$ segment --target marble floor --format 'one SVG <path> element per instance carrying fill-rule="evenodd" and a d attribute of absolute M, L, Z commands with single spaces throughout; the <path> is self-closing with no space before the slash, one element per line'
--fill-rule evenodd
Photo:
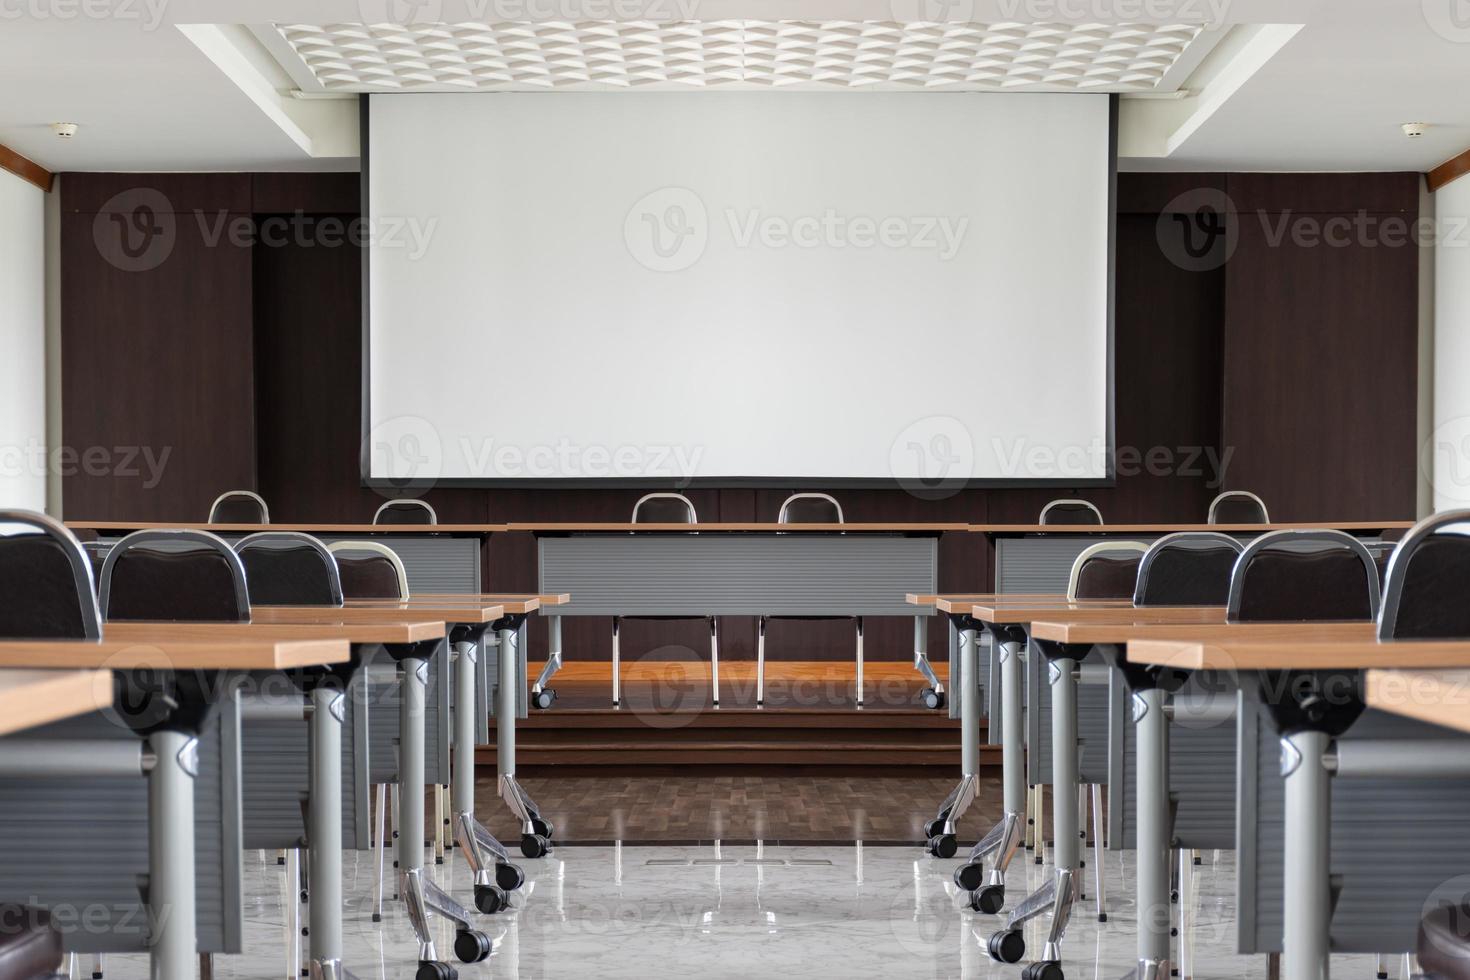
<path fill-rule="evenodd" d="M 971 913 L 950 879 L 957 862 L 931 859 L 917 846 L 627 846 L 615 845 L 560 846 L 544 859 L 519 861 L 528 876 L 510 911 L 478 919 L 495 946 L 491 958 L 478 965 L 458 965 L 460 978 L 601 978 L 795 976 L 813 977 L 1020 978 L 1021 967 L 992 963 L 983 943 L 999 925 L 997 918 Z M 1063 951 L 1067 980 L 1115 980 L 1131 969 L 1135 955 L 1132 852 L 1107 856 L 1108 923 L 1098 924 L 1089 870 L 1088 904 L 1078 908 Z M 417 949 L 401 904 L 390 904 L 380 925 L 371 923 L 372 865 L 367 853 L 346 854 L 345 962 L 360 980 L 407 980 L 415 971 Z M 1233 858 L 1205 854 L 1184 936 L 1197 978 L 1267 978 L 1267 959 L 1234 955 Z M 283 947 L 284 874 L 273 854 L 251 853 L 246 862 L 246 954 L 216 957 L 215 977 L 275 980 L 288 976 Z M 450 854 L 443 866 L 428 865 L 431 876 L 466 902 L 470 878 L 462 858 Z M 107 980 L 139 980 L 148 976 L 145 957 L 109 956 L 104 963 Z M 1013 863 L 1009 880 L 1012 896 L 1040 885 L 1048 871 L 1027 858 Z M 1371 957 L 1336 957 L 1334 976 L 1370 980 L 1376 973 Z M 452 930 L 442 918 L 438 923 L 441 956 L 451 959 Z M 1041 920 L 1027 930 L 1028 949 L 1041 950 Z M 89 956 L 75 965 L 77 978 L 91 976 Z M 1393 963 L 1390 976 L 1400 976 L 1401 963 Z"/>

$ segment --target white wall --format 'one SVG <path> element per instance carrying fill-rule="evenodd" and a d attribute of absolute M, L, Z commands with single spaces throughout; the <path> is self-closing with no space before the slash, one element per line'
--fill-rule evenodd
<path fill-rule="evenodd" d="M 1435 250 L 1434 409 L 1434 432 L 1421 453 L 1421 463 L 1431 474 L 1435 511 L 1470 507 L 1470 178 L 1462 178 L 1435 192 L 1435 212 L 1438 238 Z"/>
<path fill-rule="evenodd" d="M 0 171 L 0 507 L 20 507 L 42 511 L 46 505 L 46 482 L 44 452 L 46 433 L 45 285 L 45 192 L 5 171 Z"/>

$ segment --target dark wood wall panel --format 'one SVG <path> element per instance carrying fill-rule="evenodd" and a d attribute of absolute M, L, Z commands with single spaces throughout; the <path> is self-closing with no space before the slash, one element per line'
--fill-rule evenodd
<path fill-rule="evenodd" d="M 219 231 L 232 221 L 249 218 L 247 175 L 151 175 L 97 174 L 65 179 L 61 192 L 62 451 L 74 454 L 75 463 L 63 463 L 62 487 L 67 513 L 81 516 L 126 515 L 135 519 L 204 518 L 211 500 L 222 489 L 255 485 L 255 443 L 252 355 L 251 252 Z"/>
<path fill-rule="evenodd" d="M 1418 215 L 1418 174 L 1302 175 L 1232 174 L 1228 191 L 1237 208 L 1238 240 L 1226 269 L 1222 440 L 1231 449 L 1230 482 L 1261 494 L 1276 520 L 1412 519 L 1416 512 L 1418 249 L 1401 230 Z"/>
<path fill-rule="evenodd" d="M 1055 495 L 1093 499 L 1111 521 L 1201 520 L 1220 479 L 1218 459 L 1230 450 L 1224 485 L 1260 491 L 1277 517 L 1411 517 L 1414 503 L 1415 258 L 1402 251 L 1281 249 L 1262 242 L 1254 209 L 1289 206 L 1322 214 L 1410 207 L 1405 175 L 1124 174 L 1119 176 L 1115 340 L 1116 439 L 1126 456 L 1116 487 L 1096 491 L 970 490 L 932 501 L 900 491 L 844 491 L 839 495 L 849 520 L 1030 522 Z M 186 447 L 157 491 L 124 480 L 68 479 L 63 487 L 69 517 L 197 518 L 216 492 L 229 486 L 256 486 L 280 521 L 366 521 L 383 497 L 360 486 L 360 257 L 352 244 L 293 237 L 283 243 L 223 248 L 182 233 L 168 262 L 151 274 L 122 274 L 92 243 L 92 214 L 132 186 L 158 188 L 176 209 L 344 223 L 357 214 L 356 175 L 258 174 L 254 175 L 67 175 L 64 235 L 64 427 L 97 445 L 165 439 Z M 446 521 L 626 520 L 638 490 L 431 490 L 426 496 Z M 1198 205 L 1199 191 L 1219 196 L 1240 233 L 1230 263 L 1195 269 L 1179 261 L 1188 216 Z M 768 657 L 847 660 L 854 650 L 851 623 L 782 621 L 768 633 Z M 938 580 L 945 591 L 978 591 L 992 587 L 991 554 L 983 536 L 956 532 L 940 539 Z M 535 542 L 530 534 L 495 535 L 485 553 L 484 581 L 491 590 L 531 591 L 536 583 Z M 624 632 L 624 657 L 705 655 L 709 645 L 703 623 L 631 623 Z M 689 493 L 703 519 L 772 520 L 786 491 L 700 488 Z M 1009 384 L 1024 398 L 1046 398 L 1045 379 L 1015 378 L 977 363 L 969 374 L 936 357 L 931 368 L 948 383 Z M 912 624 L 896 619 L 869 623 L 866 650 L 871 660 L 909 660 Z M 576 620 L 565 631 L 569 656 L 605 660 L 611 652 L 607 619 Z M 733 660 L 754 658 L 756 629 L 752 618 L 722 619 L 722 656 Z M 928 641 L 931 654 L 943 659 L 945 630 L 936 618 Z M 533 627 L 533 657 L 545 650 L 544 626 Z"/>

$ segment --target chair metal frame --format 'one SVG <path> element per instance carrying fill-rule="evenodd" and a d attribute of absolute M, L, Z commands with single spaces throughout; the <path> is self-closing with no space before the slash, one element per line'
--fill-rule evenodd
<path fill-rule="evenodd" d="M 215 512 L 220 503 L 230 497 L 237 496 L 243 496 L 252 498 L 260 504 L 262 517 L 261 524 L 270 524 L 269 508 L 265 500 L 256 491 L 240 489 L 241 490 L 229 490 L 222 493 L 213 501 L 210 507 L 206 523 L 211 524 L 220 523 L 215 520 Z"/>
<path fill-rule="evenodd" d="M 1377 626 L 1377 637 L 1384 641 L 1396 639 L 1397 620 L 1403 593 L 1404 584 L 1414 552 L 1427 540 L 1452 525 L 1470 525 L 1470 508 L 1437 513 L 1421 520 L 1408 530 L 1391 553 L 1383 579 L 1383 591 Z"/>
<path fill-rule="evenodd" d="M 1074 600 L 1080 573 L 1087 560 L 1099 554 L 1114 552 L 1146 554 L 1149 548 L 1147 543 L 1135 541 L 1104 541 L 1089 546 L 1079 553 L 1070 570 L 1067 591 L 1067 598 Z"/>
<path fill-rule="evenodd" d="M 344 601 L 340 579 L 335 558 L 325 544 L 314 536 L 303 532 L 287 531 L 264 531 L 245 536 L 234 544 L 234 549 L 238 554 L 249 548 L 253 548 L 261 545 L 290 544 L 307 547 L 317 552 L 321 556 L 328 570 L 329 588 L 333 599 L 326 605 L 341 607 Z"/>
<path fill-rule="evenodd" d="M 385 502 L 377 508 L 373 515 L 372 524 L 377 526 L 380 522 L 380 517 L 387 511 L 397 509 L 405 510 L 410 509 L 421 509 L 427 511 L 430 519 L 427 526 L 439 523 L 436 511 L 429 503 L 419 498 L 396 498 Z"/>
<path fill-rule="evenodd" d="M 789 495 L 783 502 L 778 513 L 777 523 L 784 524 L 788 523 L 788 511 L 793 502 L 801 500 L 822 500 L 831 504 L 837 511 L 837 523 L 845 523 L 842 507 L 838 501 L 831 495 L 819 492 L 800 492 Z"/>
<path fill-rule="evenodd" d="M 1207 543 L 1222 544 L 1236 552 L 1238 560 L 1245 547 L 1238 539 L 1220 532 L 1187 531 L 1168 534 L 1154 541 L 1140 561 L 1138 577 L 1133 598 L 1134 605 L 1144 606 L 1151 605 L 1144 601 L 1149 572 L 1158 555 L 1168 550 L 1191 543 Z"/>
<path fill-rule="evenodd" d="M 1085 507 L 1097 516 L 1096 524 L 1100 526 L 1104 524 L 1103 517 L 1099 508 L 1089 501 L 1078 498 L 1062 498 L 1050 501 L 1043 507 L 1038 520 L 1039 525 L 1049 525 L 1047 514 L 1052 508 L 1064 505 L 1080 505 Z M 1070 526 L 1086 527 L 1091 525 L 1079 524 Z"/>
<path fill-rule="evenodd" d="M 242 612 L 239 622 L 250 622 L 250 607 L 244 567 L 238 553 L 221 537 L 211 532 L 194 529 L 147 529 L 130 533 L 111 547 L 104 560 L 99 589 L 99 606 L 102 616 L 106 620 L 110 602 L 111 582 L 115 566 L 120 557 L 129 551 L 152 544 L 193 544 L 199 546 L 199 550 L 209 550 L 219 553 L 231 567 L 235 588 L 237 610 Z"/>
<path fill-rule="evenodd" d="M 388 559 L 394 567 L 399 587 L 399 598 L 405 600 L 411 598 L 406 569 L 401 557 L 389 547 L 379 542 L 366 540 L 344 540 L 333 542 L 327 545 L 327 551 L 335 557 L 339 553 L 368 553 Z"/>
<path fill-rule="evenodd" d="M 1270 523 L 1269 512 L 1263 500 L 1256 494 L 1250 491 L 1238 490 L 1220 492 L 1210 503 L 1207 514 L 1207 524 L 1213 524 L 1219 523 L 1216 518 L 1218 505 L 1223 501 L 1236 497 L 1242 497 L 1249 498 L 1254 501 L 1260 506 L 1262 515 L 1262 523 Z"/>
<path fill-rule="evenodd" d="M 1381 596 L 1376 563 L 1367 548 L 1356 538 L 1343 531 L 1311 529 L 1284 529 L 1265 533 L 1252 540 L 1238 556 L 1232 573 L 1226 611 L 1226 621 L 1230 623 L 1239 622 L 1239 613 L 1250 563 L 1256 557 L 1267 550 L 1280 550 L 1280 546 L 1290 544 L 1319 543 L 1325 546 L 1313 551 L 1325 551 L 1335 547 L 1349 551 L 1364 564 L 1369 584 L 1370 616 L 1377 618 L 1380 608 Z"/>
<path fill-rule="evenodd" d="M 30 527 L 40 531 L 60 546 L 70 565 L 77 592 L 84 639 L 100 640 L 102 636 L 102 620 L 91 563 L 81 543 L 70 530 L 57 520 L 43 513 L 21 509 L 0 509 L 0 526 L 12 524 Z"/>

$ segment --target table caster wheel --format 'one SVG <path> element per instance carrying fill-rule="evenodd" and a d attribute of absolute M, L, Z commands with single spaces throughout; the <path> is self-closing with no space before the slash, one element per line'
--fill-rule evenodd
<path fill-rule="evenodd" d="M 925 826 L 924 830 L 926 839 L 931 839 L 939 836 L 944 833 L 944 826 L 947 821 L 947 817 L 942 816 L 928 822 Z"/>
<path fill-rule="evenodd" d="M 464 963 L 473 963 L 480 962 L 488 958 L 491 952 L 492 946 L 488 936 L 481 932 L 473 930 L 462 930 L 457 933 L 454 942 L 455 955 Z"/>
<path fill-rule="evenodd" d="M 556 700 L 557 695 L 555 690 L 550 688 L 544 688 L 532 695 L 532 704 L 535 708 L 544 710 L 550 708 Z"/>
<path fill-rule="evenodd" d="M 998 962 L 1013 964 L 1019 962 L 1025 953 L 1025 943 L 1023 934 L 1018 930 L 1005 930 L 992 935 L 987 944 L 987 949 L 991 958 Z"/>
<path fill-rule="evenodd" d="M 481 913 L 488 914 L 495 914 L 508 906 L 506 894 L 500 887 L 493 885 L 475 885 L 474 890 L 474 904 Z"/>
<path fill-rule="evenodd" d="M 984 869 L 983 865 L 979 863 L 967 863 L 957 868 L 954 873 L 953 878 L 956 885 L 962 890 L 968 892 L 975 892 L 980 888 L 983 881 Z"/>
<path fill-rule="evenodd" d="M 1065 980 L 1061 964 L 1055 961 L 1045 961 L 1032 964 L 1023 970 L 1022 980 Z"/>
<path fill-rule="evenodd" d="M 519 889 L 524 883 L 524 873 L 518 866 L 510 863 L 496 864 L 495 873 L 496 883 L 499 888 L 508 893 Z"/>
<path fill-rule="evenodd" d="M 972 892 L 970 899 L 970 904 L 973 911 L 980 913 L 992 915 L 999 913 L 1004 906 L 1005 898 L 1005 890 L 1003 885 L 990 885 Z"/>
<path fill-rule="evenodd" d="M 421 961 L 415 974 L 415 980 L 457 980 L 458 975 L 456 970 L 447 963 L 436 961 Z"/>
<path fill-rule="evenodd" d="M 920 692 L 921 699 L 926 708 L 936 710 L 944 707 L 946 703 L 946 698 L 943 692 L 926 687 Z"/>
<path fill-rule="evenodd" d="M 521 840 L 521 851 L 527 858 L 537 858 L 544 857 L 550 850 L 549 841 L 544 837 L 537 834 L 523 834 Z"/>
<path fill-rule="evenodd" d="M 554 826 L 550 823 L 543 820 L 539 816 L 531 818 L 531 822 L 534 833 L 549 840 L 554 836 Z"/>
<path fill-rule="evenodd" d="M 944 859 L 953 858 L 957 851 L 957 842 L 955 836 L 951 834 L 942 834 L 930 839 L 928 843 L 929 853 L 933 856 Z"/>

